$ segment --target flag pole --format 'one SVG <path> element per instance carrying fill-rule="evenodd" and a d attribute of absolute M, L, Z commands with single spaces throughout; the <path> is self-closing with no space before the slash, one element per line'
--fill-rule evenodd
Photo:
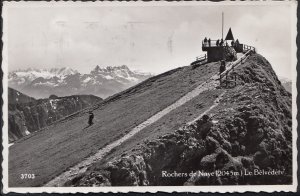
<path fill-rule="evenodd" d="M 223 38 L 223 33 L 224 19 L 224 13 L 222 11 L 222 40 Z"/>

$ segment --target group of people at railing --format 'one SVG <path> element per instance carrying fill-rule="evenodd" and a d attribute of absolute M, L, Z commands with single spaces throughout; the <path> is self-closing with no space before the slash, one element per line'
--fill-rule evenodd
<path fill-rule="evenodd" d="M 224 41 L 223 39 L 213 40 L 209 39 L 211 38 L 207 39 L 206 36 L 203 42 L 203 46 L 205 47 L 220 46 L 229 46 L 226 40 Z M 238 46 L 240 44 L 238 38 L 236 41 L 232 40 L 231 42 L 231 46 L 234 47 Z"/>
<path fill-rule="evenodd" d="M 216 46 L 223 46 L 224 44 L 224 43 L 223 39 L 219 40 L 220 39 L 216 40 L 212 40 L 209 38 L 208 40 L 205 36 L 205 38 L 203 42 L 203 46 L 207 47 Z"/>
<path fill-rule="evenodd" d="M 203 45 L 206 46 L 212 47 L 211 46 L 211 39 L 209 38 L 208 40 L 205 36 L 204 42 L 203 40 Z"/>

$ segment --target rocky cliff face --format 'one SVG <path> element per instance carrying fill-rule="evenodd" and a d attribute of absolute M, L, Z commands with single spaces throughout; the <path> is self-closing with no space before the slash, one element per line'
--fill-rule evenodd
<path fill-rule="evenodd" d="M 93 165 L 82 175 L 76 177 L 64 185 L 69 186 L 121 186 L 144 185 L 211 185 L 288 184 L 292 183 L 292 133 L 291 94 L 285 90 L 279 81 L 269 62 L 260 55 L 252 55 L 243 66 L 239 67 L 236 71 L 238 75 L 238 85 L 228 89 L 219 103 L 210 113 L 210 127 L 207 131 L 202 119 L 190 125 L 185 125 L 175 132 L 158 137 L 156 140 L 143 142 L 120 157 L 116 157 L 108 162 L 104 160 Z"/>
<path fill-rule="evenodd" d="M 35 100 L 28 102 L 23 103 L 17 102 L 17 103 L 13 100 L 9 104 L 8 123 L 9 121 L 8 127 L 9 141 L 12 142 L 19 139 L 24 136 L 28 135 L 32 132 L 37 131 L 45 127 L 62 118 L 85 108 L 92 105 L 97 102 L 101 101 L 102 99 L 98 97 L 91 95 L 75 95 L 73 96 L 64 97 L 60 97 L 50 96 L 54 98 Z"/>

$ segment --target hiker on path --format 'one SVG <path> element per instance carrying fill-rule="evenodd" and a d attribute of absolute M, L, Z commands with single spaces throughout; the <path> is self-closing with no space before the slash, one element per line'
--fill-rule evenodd
<path fill-rule="evenodd" d="M 94 115 L 92 111 L 90 111 L 89 114 L 89 118 L 88 123 L 90 127 L 93 123 Z"/>
<path fill-rule="evenodd" d="M 220 71 L 220 74 L 224 72 L 226 69 L 226 65 L 224 60 L 221 60 L 221 63 L 219 71 Z"/>
<path fill-rule="evenodd" d="M 216 42 L 216 46 L 219 46 L 219 38 Z"/>
<path fill-rule="evenodd" d="M 211 45 L 211 39 L 209 37 L 208 42 L 209 48 Z"/>

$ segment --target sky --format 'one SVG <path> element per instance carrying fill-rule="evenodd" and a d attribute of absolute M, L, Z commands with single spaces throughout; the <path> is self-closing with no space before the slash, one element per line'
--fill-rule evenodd
<path fill-rule="evenodd" d="M 291 3 L 266 5 L 206 4 L 197 3 L 174 6 L 167 4 L 163 6 L 158 3 L 145 6 L 138 4 L 121 4 L 124 6 L 112 6 L 100 4 L 75 3 L 61 5 L 57 3 L 39 2 L 33 2 L 24 4 L 5 4 L 6 11 L 4 29 L 7 33 L 8 71 L 31 68 L 50 68 L 69 67 L 77 70 L 82 73 L 89 73 L 97 64 L 101 67 L 126 65 L 131 69 L 154 73 L 160 73 L 177 67 L 189 65 L 195 58 L 203 53 L 201 43 L 204 38 L 220 39 L 222 35 L 222 23 L 221 16 L 224 11 L 224 38 L 230 26 L 235 39 L 239 39 L 240 43 L 256 46 L 258 52 L 265 57 L 272 65 L 277 74 L 282 77 L 291 78 L 293 64 L 291 58 L 297 52 L 291 50 L 291 45 L 295 43 L 296 37 L 291 36 L 291 28 L 297 25 L 291 18 Z"/>

